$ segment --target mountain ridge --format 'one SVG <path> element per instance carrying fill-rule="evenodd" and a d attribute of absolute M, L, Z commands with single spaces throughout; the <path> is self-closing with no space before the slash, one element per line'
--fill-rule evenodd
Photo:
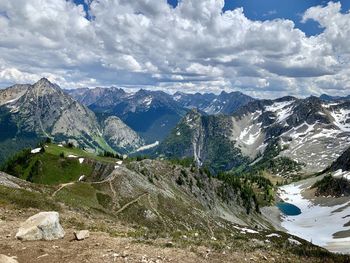
<path fill-rule="evenodd" d="M 92 111 L 62 91 L 58 85 L 52 83 L 44 77 L 32 85 L 16 85 L 0 91 L 0 110 L 1 114 L 0 123 L 1 129 L 10 131 L 1 138 L 3 145 L 14 144 L 13 138 L 20 140 L 21 137 L 29 141 L 23 147 L 35 144 L 44 138 L 48 137 L 60 142 L 63 141 L 70 141 L 93 151 L 97 150 L 102 151 L 117 151 L 124 153 L 138 148 L 144 145 L 143 140 L 117 117 L 105 119 L 102 123 Z M 119 137 L 123 132 L 123 146 Z M 108 144 L 105 137 L 108 137 Z M 18 149 L 19 145 L 13 148 Z"/>

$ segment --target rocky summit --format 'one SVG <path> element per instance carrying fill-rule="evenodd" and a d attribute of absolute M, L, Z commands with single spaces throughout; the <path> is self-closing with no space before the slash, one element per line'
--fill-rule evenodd
<path fill-rule="evenodd" d="M 93 151 L 100 150 L 123 153 L 133 151 L 144 145 L 144 141 L 130 128 L 125 124 L 116 116 L 111 116 L 107 118 L 99 118 L 90 110 L 62 91 L 60 87 L 43 78 L 33 85 L 16 85 L 0 91 L 0 112 L 1 116 L 0 123 L 1 130 L 0 135 L 0 144 L 3 148 L 8 146 L 9 149 L 1 151 L 1 160 L 3 161 L 9 154 L 13 154 L 18 149 L 27 146 L 33 146 L 44 138 L 50 138 L 58 142 L 70 142 Z"/>

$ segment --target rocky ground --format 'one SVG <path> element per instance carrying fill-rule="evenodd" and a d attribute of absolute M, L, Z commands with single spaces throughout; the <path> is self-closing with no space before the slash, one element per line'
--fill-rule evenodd
<path fill-rule="evenodd" d="M 306 257 L 300 257 L 290 253 L 281 253 L 254 239 L 248 241 L 246 247 L 235 247 L 235 243 L 227 242 L 226 246 L 211 246 L 203 245 L 199 242 L 193 242 L 193 238 L 184 236 L 179 240 L 168 238 L 143 239 L 138 237 L 133 237 L 126 234 L 131 228 L 118 222 L 103 222 L 98 219 L 93 219 L 72 211 L 66 211 L 60 214 L 60 220 L 66 234 L 64 238 L 51 241 L 19 241 L 14 237 L 22 221 L 40 211 L 33 209 L 13 209 L 9 207 L 0 207 L 1 220 L 0 225 L 0 254 L 13 257 L 20 263 L 41 263 L 86 262 L 96 263 L 101 262 L 305 262 Z M 90 237 L 78 242 L 74 237 L 74 231 L 83 227 L 102 229 L 90 232 Z M 308 258 L 308 262 L 337 262 L 330 259 L 314 258 Z M 111 235 L 103 231 L 104 226 L 112 228 L 119 234 Z"/>

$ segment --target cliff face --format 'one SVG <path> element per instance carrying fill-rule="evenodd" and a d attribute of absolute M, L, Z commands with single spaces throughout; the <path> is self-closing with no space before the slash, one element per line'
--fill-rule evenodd
<path fill-rule="evenodd" d="M 275 147 L 277 152 L 273 157 L 289 159 L 296 163 L 302 165 L 303 172 L 319 172 L 326 168 L 339 156 L 344 152 L 350 139 L 350 103 L 346 101 L 339 101 L 335 103 L 324 102 L 315 97 L 303 99 L 298 99 L 291 97 L 286 97 L 275 100 L 254 101 L 242 107 L 231 116 L 223 115 L 207 116 L 196 111 L 189 112 L 158 149 L 158 153 L 170 156 L 185 157 L 194 157 L 198 163 L 217 163 L 221 163 L 220 167 L 233 168 L 245 162 L 250 163 L 260 156 L 264 156 L 266 149 Z M 225 159 L 219 157 L 225 155 Z"/>
<path fill-rule="evenodd" d="M 119 150 L 124 153 L 138 148 L 143 145 L 143 141 L 135 132 L 116 117 L 112 117 L 101 123 L 93 112 L 85 106 L 81 104 L 65 93 L 56 85 L 50 82 L 46 79 L 42 79 L 33 85 L 16 85 L 0 92 L 0 110 L 2 117 L 0 120 L 0 126 L 5 130 L 11 130 L 11 134 L 0 134 L 0 141 L 4 142 L 12 138 L 21 138 L 30 136 L 34 142 L 44 137 L 49 137 L 59 141 L 71 141 L 83 147 L 93 151 L 98 150 L 109 150 L 107 151 Z"/>

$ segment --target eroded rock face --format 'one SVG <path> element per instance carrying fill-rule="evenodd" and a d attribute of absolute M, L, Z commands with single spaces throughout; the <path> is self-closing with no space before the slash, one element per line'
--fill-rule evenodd
<path fill-rule="evenodd" d="M 133 151 L 144 145 L 144 141 L 140 138 L 138 134 L 129 127 L 117 117 L 113 116 L 107 118 L 104 122 L 103 136 L 107 141 L 114 149 L 118 149 L 123 152 Z"/>
<path fill-rule="evenodd" d="M 53 240 L 63 238 L 65 234 L 63 229 L 59 222 L 59 216 L 58 212 L 41 212 L 27 219 L 20 227 L 16 235 L 17 239 L 25 241 L 34 240 Z"/>

